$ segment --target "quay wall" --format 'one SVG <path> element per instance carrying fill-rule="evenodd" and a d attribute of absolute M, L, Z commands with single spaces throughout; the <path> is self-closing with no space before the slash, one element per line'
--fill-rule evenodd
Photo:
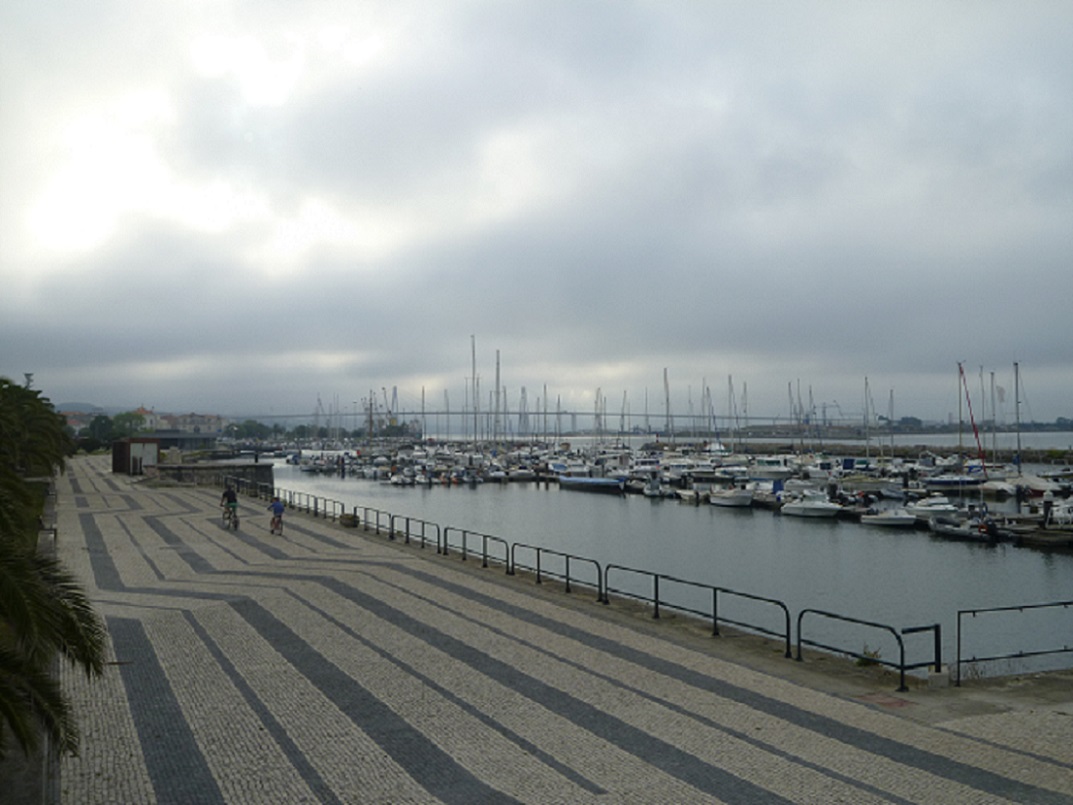
<path fill-rule="evenodd" d="M 274 475 L 272 465 L 268 463 L 251 462 L 247 463 L 227 463 L 165 464 L 160 464 L 153 468 L 156 482 L 223 487 L 225 477 L 235 477 L 251 483 L 274 486 Z"/>

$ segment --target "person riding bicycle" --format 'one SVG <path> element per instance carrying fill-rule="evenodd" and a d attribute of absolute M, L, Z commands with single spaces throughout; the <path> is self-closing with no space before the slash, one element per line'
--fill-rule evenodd
<path fill-rule="evenodd" d="M 237 510 L 238 504 L 237 495 L 233 487 L 229 485 L 227 485 L 221 497 L 220 506 L 225 507 L 230 510 L 230 511 L 233 516 L 237 516 Z"/>
<path fill-rule="evenodd" d="M 274 532 L 278 528 L 282 534 L 282 517 L 285 509 L 284 505 L 277 495 L 266 508 L 271 510 L 273 515 L 270 530 Z"/>

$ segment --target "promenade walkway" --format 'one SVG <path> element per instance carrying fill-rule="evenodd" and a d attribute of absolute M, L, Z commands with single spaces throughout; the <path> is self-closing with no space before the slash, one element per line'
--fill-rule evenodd
<path fill-rule="evenodd" d="M 109 627 L 112 660 L 103 678 L 89 682 L 76 671 L 63 671 L 83 729 L 83 754 L 61 762 L 56 792 L 61 803 L 508 803 L 1073 803 L 1073 690 L 1067 677 L 1050 677 L 1050 687 L 1001 685 L 895 693 L 893 680 L 858 673 L 814 676 L 815 662 L 797 663 L 769 650 L 735 650 L 733 638 L 709 638 L 584 596 L 539 588 L 527 580 L 305 516 L 288 515 L 284 536 L 270 536 L 263 501 L 241 501 L 242 526 L 238 533 L 221 528 L 216 488 L 152 488 L 112 474 L 106 458 L 76 458 L 58 482 L 58 546 L 61 559 L 79 575 Z"/>

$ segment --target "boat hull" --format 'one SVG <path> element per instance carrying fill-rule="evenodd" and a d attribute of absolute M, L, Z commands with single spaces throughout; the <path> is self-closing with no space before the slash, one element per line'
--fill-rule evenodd
<path fill-rule="evenodd" d="M 790 502 L 783 505 L 780 511 L 783 515 L 808 518 L 833 518 L 841 511 L 841 507 L 836 504 L 826 505 L 814 503 L 808 503 Z"/>
<path fill-rule="evenodd" d="M 752 490 L 732 489 L 734 490 L 714 490 L 710 493 L 709 502 L 711 505 L 730 508 L 748 508 L 752 506 L 754 494 Z"/>
<path fill-rule="evenodd" d="M 623 494 L 625 489 L 625 479 L 559 475 L 558 480 L 560 488 L 578 491 L 613 494 Z"/>

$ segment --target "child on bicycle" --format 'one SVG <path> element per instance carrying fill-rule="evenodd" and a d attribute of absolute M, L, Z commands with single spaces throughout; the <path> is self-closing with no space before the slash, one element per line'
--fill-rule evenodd
<path fill-rule="evenodd" d="M 275 496 L 267 508 L 272 511 L 272 519 L 270 528 L 270 532 L 274 533 L 278 530 L 282 535 L 282 517 L 285 508 L 278 496 Z"/>

